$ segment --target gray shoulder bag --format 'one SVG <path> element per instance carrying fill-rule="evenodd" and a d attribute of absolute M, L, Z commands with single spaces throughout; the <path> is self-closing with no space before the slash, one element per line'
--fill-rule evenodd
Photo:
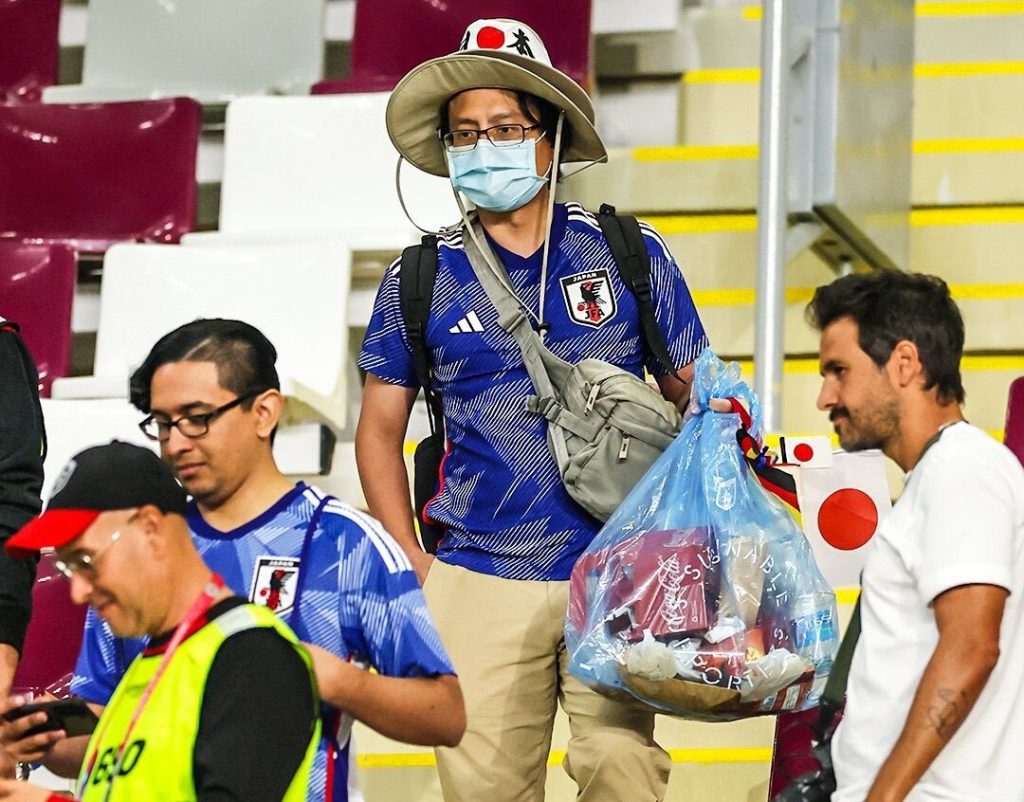
<path fill-rule="evenodd" d="M 593 516 L 605 521 L 678 434 L 682 422 L 678 408 L 645 381 L 608 362 L 588 357 L 574 366 L 552 353 L 535 331 L 499 260 L 494 256 L 477 221 L 473 221 L 474 236 L 464 237 L 464 246 L 470 262 L 487 295 L 499 314 L 499 325 L 516 339 L 536 393 L 527 399 L 527 410 L 548 420 L 547 439 L 563 483 L 570 496 Z"/>

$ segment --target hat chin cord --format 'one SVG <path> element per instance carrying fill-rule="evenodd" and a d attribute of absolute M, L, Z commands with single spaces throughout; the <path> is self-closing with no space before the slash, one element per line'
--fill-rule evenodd
<path fill-rule="evenodd" d="M 486 263 L 489 268 L 513 297 L 519 297 L 512 286 L 504 270 L 500 270 L 487 255 L 489 250 L 483 247 L 474 229 L 473 222 L 476 218 L 471 219 L 466 209 L 459 192 L 452 187 L 454 196 L 459 209 L 461 217 L 466 229 L 476 244 Z M 399 155 L 396 165 L 395 178 L 395 184 L 400 206 L 408 221 L 416 228 L 425 234 L 438 234 L 438 231 L 422 227 L 413 219 L 408 210 L 403 197 L 400 180 L 401 169 L 404 157 Z M 530 317 L 537 318 L 519 298 L 521 306 Z M 543 290 L 541 303 L 543 308 Z"/>
<path fill-rule="evenodd" d="M 519 300 L 520 305 L 524 312 L 535 321 L 535 327 L 542 338 L 547 334 L 548 326 L 544 318 L 548 266 L 556 186 L 559 167 L 559 159 L 565 112 L 560 110 L 556 127 L 553 156 L 548 172 L 549 195 L 547 200 L 545 234 L 541 268 L 541 276 L 538 313 L 534 313 L 522 300 L 511 284 L 506 271 L 498 268 L 489 257 L 490 248 L 484 248 L 473 224 L 479 217 L 475 216 L 471 219 L 459 192 L 453 188 L 453 192 L 466 229 L 490 270 L 510 294 Z"/>
<path fill-rule="evenodd" d="M 400 178 L 402 165 L 405 160 L 403 156 L 399 155 L 396 165 L 395 176 L 395 186 L 398 198 L 401 208 L 407 219 L 414 227 L 425 234 L 437 234 L 435 230 L 425 228 L 417 223 L 410 214 L 407 208 L 402 191 Z"/>
<path fill-rule="evenodd" d="M 551 232 L 553 225 L 553 209 L 555 202 L 560 152 L 565 112 L 560 109 L 556 127 L 555 138 L 549 180 L 549 195 L 547 205 L 545 235 L 541 272 L 541 281 L 539 301 L 539 320 L 540 326 L 538 331 L 542 339 L 546 336 L 549 327 L 545 317 L 545 305 L 547 282 L 547 273 L 550 249 Z"/>

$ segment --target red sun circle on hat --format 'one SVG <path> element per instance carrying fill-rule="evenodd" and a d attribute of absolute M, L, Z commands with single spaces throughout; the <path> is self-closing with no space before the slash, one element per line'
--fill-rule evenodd
<path fill-rule="evenodd" d="M 872 537 L 877 528 L 879 518 L 877 506 L 868 494 L 860 490 L 852 488 L 844 488 L 833 493 L 824 500 L 819 509 L 817 519 L 818 528 L 824 540 L 830 545 L 839 550 L 850 551 L 861 547 Z"/>
<path fill-rule="evenodd" d="M 793 457 L 800 462 L 807 462 L 814 458 L 814 450 L 812 446 L 806 443 L 800 443 L 793 449 Z"/>
<path fill-rule="evenodd" d="M 503 47 L 505 43 L 505 36 L 504 32 L 497 28 L 490 26 L 484 26 L 479 31 L 477 35 L 477 44 L 480 49 L 497 49 Z"/>

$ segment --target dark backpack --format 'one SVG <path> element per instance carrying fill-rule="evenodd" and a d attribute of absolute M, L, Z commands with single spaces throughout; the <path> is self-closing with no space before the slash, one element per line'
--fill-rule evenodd
<path fill-rule="evenodd" d="M 415 451 L 413 492 L 415 512 L 424 549 L 433 554 L 446 529 L 427 516 L 426 507 L 437 494 L 440 469 L 446 446 L 442 401 L 432 385 L 432 368 L 429 350 L 426 344 L 426 331 L 437 271 L 438 256 L 437 235 L 424 235 L 420 244 L 408 247 L 402 253 L 399 278 L 400 307 L 413 357 L 417 381 L 423 391 L 427 406 L 431 434 L 419 443 Z M 635 217 L 616 214 L 614 207 L 603 203 L 597 218 L 623 281 L 637 299 L 641 328 L 648 347 L 666 372 L 674 373 L 676 369 L 656 320 L 650 277 L 650 262 L 641 229 Z"/>

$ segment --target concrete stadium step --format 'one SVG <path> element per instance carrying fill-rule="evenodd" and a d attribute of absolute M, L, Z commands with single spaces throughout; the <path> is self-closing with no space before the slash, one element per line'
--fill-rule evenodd
<path fill-rule="evenodd" d="M 915 139 L 930 141 L 994 139 L 1017 139 L 1024 128 L 1024 105 L 1005 102 L 1024 93 L 1024 57 L 1023 53 L 1019 60 L 1004 62 L 948 62 L 936 64 L 917 64 L 915 68 L 913 130 Z M 684 75 L 679 87 L 680 96 L 677 143 L 693 145 L 749 145 L 758 142 L 758 105 L 760 73 L 757 68 L 696 69 Z"/>
<path fill-rule="evenodd" d="M 916 11 L 913 202 L 919 205 L 1019 202 L 1024 179 L 1024 106 L 1017 101 L 1024 89 L 1024 3 L 1017 2 L 917 2 Z M 674 210 L 753 208 L 756 197 L 760 28 L 760 6 L 688 9 L 684 19 L 690 49 L 689 66 L 676 83 L 677 96 L 670 103 L 647 104 L 652 113 L 665 106 L 677 109 L 675 140 L 679 148 L 635 148 L 631 163 L 623 163 L 621 151 L 613 154 L 611 168 L 601 179 L 596 171 L 580 180 L 624 187 L 633 208 Z M 605 83 L 616 95 L 664 92 L 652 89 L 654 76 L 639 76 L 635 82 Z M 649 196 L 638 196 L 637 187 L 658 186 Z"/>
<path fill-rule="evenodd" d="M 1024 81 L 1024 6 L 1019 2 L 917 2 L 915 24 L 915 82 L 914 135 L 920 139 L 1006 137 L 1020 136 L 1024 107 L 999 101 L 1019 96 Z M 745 144 L 757 142 L 757 126 L 761 7 L 751 6 L 744 8 L 692 8 L 688 19 L 695 55 L 693 67 L 684 73 L 680 83 L 679 144 Z"/>
<path fill-rule="evenodd" d="M 755 209 L 757 200 L 758 152 L 757 144 L 713 144 L 623 148 L 610 148 L 608 164 L 591 168 L 566 181 L 571 193 L 588 200 L 615 198 L 619 206 L 649 212 L 696 212 Z M 912 202 L 917 206 L 952 205 L 1008 204 L 1024 202 L 1024 136 L 996 138 L 918 139 L 913 142 L 912 173 Z M 1019 133 L 1024 131 L 1023 120 Z"/>
<path fill-rule="evenodd" d="M 975 351 L 1009 350 L 1024 351 L 1024 327 L 1015 324 L 1024 313 L 1024 274 L 1018 257 L 1024 247 L 1024 206 L 915 210 L 911 215 L 911 270 L 939 275 L 950 284 L 967 321 L 967 349 Z M 721 309 L 721 325 L 708 323 L 716 335 L 727 339 L 727 344 L 718 347 L 725 353 L 748 354 L 752 352 L 752 314 L 757 261 L 756 216 L 752 213 L 721 215 L 640 215 L 662 233 L 680 265 L 706 321 L 712 321 Z M 786 267 L 790 302 L 802 308 L 814 287 L 831 281 L 835 274 L 813 254 L 805 251 Z M 808 339 L 810 332 L 787 328 L 787 352 L 792 353 L 815 351 L 817 342 Z"/>

